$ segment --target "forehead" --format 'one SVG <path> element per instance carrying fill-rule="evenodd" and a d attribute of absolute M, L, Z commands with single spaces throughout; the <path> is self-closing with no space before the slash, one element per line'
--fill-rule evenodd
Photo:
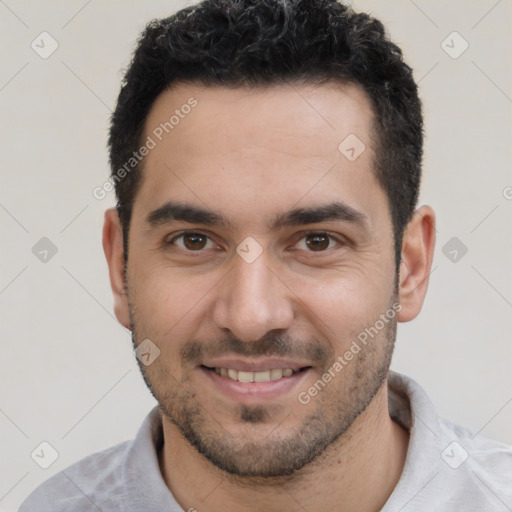
<path fill-rule="evenodd" d="M 147 117 L 142 141 L 152 139 L 154 146 L 145 158 L 142 183 L 136 200 L 144 212 L 155 208 L 169 200 L 186 199 L 197 204 L 201 203 L 215 210 L 261 214 L 265 211 L 272 215 L 286 203 L 290 206 L 300 201 L 332 201 L 343 199 L 350 204 L 350 197 L 356 204 L 361 191 L 379 188 L 372 172 L 374 157 L 372 136 L 373 112 L 367 94 L 357 85 L 329 83 L 320 86 L 292 84 L 252 88 L 208 87 L 190 84 L 181 84 L 165 91 L 156 100 Z"/>
<path fill-rule="evenodd" d="M 173 138 L 178 140 L 182 150 L 193 149 L 194 153 L 214 150 L 220 147 L 235 149 L 236 145 L 248 147 L 251 143 L 265 142 L 265 148 L 274 150 L 293 149 L 298 155 L 311 156 L 312 151 L 324 155 L 331 152 L 333 143 L 343 140 L 346 135 L 353 133 L 364 139 L 368 139 L 373 117 L 370 101 L 363 89 L 357 85 L 329 82 L 322 85 L 283 84 L 264 87 L 208 87 L 190 84 L 180 84 L 163 92 L 155 101 L 148 115 L 145 125 L 146 136 L 164 130 L 161 136 L 170 142 Z M 192 103 L 197 104 L 192 109 L 187 106 Z M 252 134 L 257 140 L 248 139 Z"/>

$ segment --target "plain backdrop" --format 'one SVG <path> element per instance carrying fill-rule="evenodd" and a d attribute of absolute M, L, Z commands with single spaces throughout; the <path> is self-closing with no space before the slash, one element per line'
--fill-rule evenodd
<path fill-rule="evenodd" d="M 109 115 L 115 104 L 123 72 L 140 31 L 149 19 L 168 15 L 186 3 L 169 1 L 27 1 L 1 0 L 0 5 L 0 59 L 1 157 L 0 221 L 2 232 L 0 288 L 1 328 L 0 442 L 1 448 L 0 511 L 13 511 L 36 485 L 81 457 L 133 437 L 141 422 L 154 403 L 141 378 L 132 353 L 130 335 L 114 318 L 106 264 L 101 246 L 103 211 L 115 203 L 112 193 L 100 201 L 91 194 L 108 176 L 106 141 Z M 414 70 L 424 104 L 426 139 L 421 203 L 431 204 L 437 213 L 437 244 L 429 291 L 422 313 L 415 321 L 399 325 L 397 347 L 392 367 L 415 378 L 427 391 L 441 415 L 484 435 L 512 444 L 512 305 L 511 44 L 511 0 L 449 1 L 436 0 L 368 1 L 353 1 L 354 8 L 370 12 L 382 20 Z M 45 441 L 55 449 L 59 456 L 47 470 L 40 467 L 30 455 Z M 37 243 L 47 248 L 47 261 L 41 261 Z M 59 47 L 45 59 L 40 55 L 57 43 Z"/>

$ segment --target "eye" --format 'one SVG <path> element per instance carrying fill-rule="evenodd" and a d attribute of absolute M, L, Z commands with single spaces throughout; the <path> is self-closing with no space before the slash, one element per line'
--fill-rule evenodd
<path fill-rule="evenodd" d="M 169 245 L 175 245 L 185 250 L 198 252 L 204 249 L 210 249 L 215 247 L 214 243 L 208 236 L 201 233 L 195 232 L 186 232 L 178 235 L 169 240 L 166 244 Z"/>
<path fill-rule="evenodd" d="M 298 243 L 297 246 L 299 249 L 306 250 L 310 252 L 323 252 L 337 245 L 341 244 L 340 240 L 324 232 L 315 232 L 313 233 L 309 233 L 302 237 Z"/>

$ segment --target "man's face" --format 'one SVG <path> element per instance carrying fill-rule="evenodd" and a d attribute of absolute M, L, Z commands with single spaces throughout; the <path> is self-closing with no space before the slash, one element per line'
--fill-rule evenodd
<path fill-rule="evenodd" d="M 330 85 L 316 87 L 299 85 L 249 89 L 183 85 L 164 92 L 155 103 L 147 119 L 143 142 L 150 135 L 157 143 L 145 159 L 142 183 L 135 199 L 130 229 L 127 281 L 132 333 L 137 345 L 149 338 L 161 353 L 149 366 L 140 365 L 167 421 L 215 465 L 236 475 L 273 476 L 289 474 L 311 461 L 350 427 L 382 386 L 389 367 L 397 319 L 378 322 L 396 300 L 392 227 L 386 197 L 373 174 L 374 144 L 370 137 L 373 116 L 368 97 L 356 86 Z M 193 96 L 197 104 L 159 141 L 153 133 Z M 365 345 L 356 338 L 373 327 Z M 367 148 L 354 160 L 361 148 L 354 134 Z M 211 215 L 201 216 L 197 210 L 205 210 Z M 352 359 L 343 355 L 352 350 Z"/>

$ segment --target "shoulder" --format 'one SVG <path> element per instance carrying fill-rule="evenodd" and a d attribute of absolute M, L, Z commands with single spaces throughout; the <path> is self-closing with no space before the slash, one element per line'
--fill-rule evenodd
<path fill-rule="evenodd" d="M 125 456 L 132 442 L 128 441 L 90 455 L 61 471 L 44 482 L 29 495 L 19 508 L 19 512 L 54 512 L 74 510 L 87 511 L 97 511 L 101 509 L 98 503 L 114 499 L 117 494 L 123 494 L 123 489 L 119 489 L 123 481 L 122 475 Z"/>
<path fill-rule="evenodd" d="M 512 447 L 504 443 L 490 439 L 438 416 L 434 406 L 421 386 L 409 377 L 393 372 L 390 376 L 390 412 L 392 417 L 410 432 L 408 452 L 402 475 L 384 511 L 407 510 L 435 510 L 439 512 L 467 512 L 472 511 L 503 512 L 512 510 Z"/>
<path fill-rule="evenodd" d="M 446 445 L 442 447 L 441 457 L 446 464 L 453 469 L 462 468 L 467 473 L 477 478 L 482 478 L 512 488 L 512 447 L 502 442 L 487 438 L 469 429 L 455 424 L 445 419 L 439 418 L 439 428 L 441 437 Z"/>
<path fill-rule="evenodd" d="M 133 441 L 127 441 L 88 456 L 58 473 L 36 488 L 22 504 L 18 512 L 68 512 L 73 509 L 82 512 L 95 511 L 112 512 L 178 510 L 170 492 L 166 486 L 159 469 L 158 456 L 163 440 L 161 417 L 158 407 L 154 407 L 145 418 Z"/>
<path fill-rule="evenodd" d="M 464 511 L 469 510 L 504 511 L 509 510 L 512 503 L 512 447 L 504 443 L 487 438 L 466 428 L 440 418 L 439 422 L 441 470 L 438 475 L 436 487 L 445 500 L 445 504 L 449 506 L 458 506 L 458 510 Z"/>

